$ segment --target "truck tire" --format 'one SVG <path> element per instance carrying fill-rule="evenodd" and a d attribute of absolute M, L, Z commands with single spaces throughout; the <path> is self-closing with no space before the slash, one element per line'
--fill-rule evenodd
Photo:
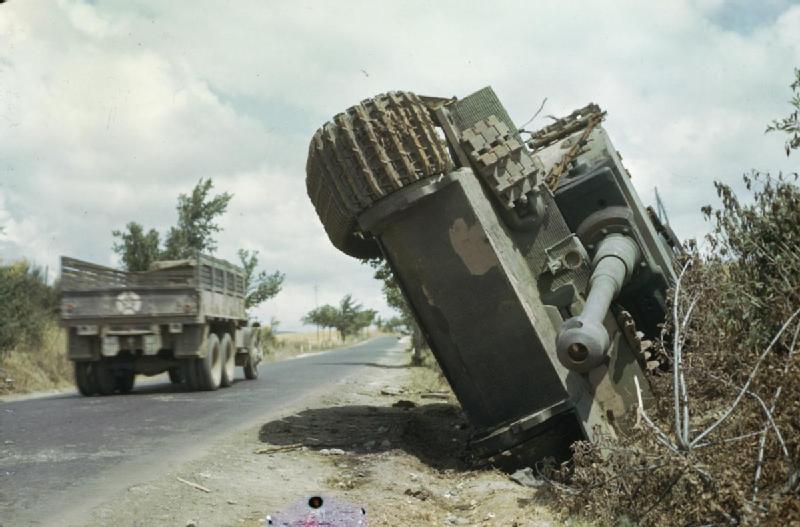
<path fill-rule="evenodd" d="M 186 386 L 189 391 L 198 391 L 200 388 L 197 380 L 196 369 L 196 365 L 201 359 L 192 358 L 182 359 L 181 364 L 180 371 Z"/>
<path fill-rule="evenodd" d="M 114 394 L 117 388 L 116 382 L 116 378 L 113 371 L 105 365 L 101 363 L 96 363 L 94 370 L 95 375 L 94 375 L 98 393 L 105 396 Z"/>
<path fill-rule="evenodd" d="M 94 363 L 90 362 L 74 362 L 75 383 L 79 393 L 85 396 L 91 396 L 97 393 L 97 386 L 94 375 Z"/>
<path fill-rule="evenodd" d="M 258 378 L 258 363 L 255 359 L 253 353 L 248 353 L 247 359 L 243 368 L 245 377 L 248 380 L 253 380 Z"/>
<path fill-rule="evenodd" d="M 168 370 L 168 375 L 169 379 L 172 384 L 179 384 L 185 381 L 185 377 L 184 372 L 182 367 L 175 367 Z"/>
<path fill-rule="evenodd" d="M 224 356 L 220 341 L 216 334 L 210 333 L 207 339 L 207 352 L 205 356 L 195 361 L 194 370 L 198 389 L 206 391 L 211 391 L 216 390 L 220 387 L 222 376 Z"/>
<path fill-rule="evenodd" d="M 223 364 L 221 382 L 221 387 L 229 387 L 233 385 L 235 376 L 236 362 L 236 349 L 229 333 L 225 333 L 220 344 L 223 358 Z"/>
<path fill-rule="evenodd" d="M 117 370 L 115 373 L 115 378 L 116 390 L 121 394 L 126 394 L 131 392 L 134 386 L 135 382 L 135 373 L 130 370 Z"/>
<path fill-rule="evenodd" d="M 306 184 L 308 193 L 326 232 L 333 245 L 350 256 L 365 258 L 380 256 L 380 250 L 373 240 L 360 236 L 356 217 L 379 200 L 417 181 L 451 171 L 452 161 L 444 141 L 439 138 L 427 107 L 415 94 L 407 92 L 389 92 L 364 101 L 337 115 L 317 131 L 311 141 L 306 168 Z"/>
<path fill-rule="evenodd" d="M 258 378 L 258 368 L 260 361 L 261 354 L 259 349 L 260 343 L 260 334 L 257 329 L 251 336 L 249 344 L 247 357 L 243 368 L 245 377 L 248 380 L 253 380 Z"/>

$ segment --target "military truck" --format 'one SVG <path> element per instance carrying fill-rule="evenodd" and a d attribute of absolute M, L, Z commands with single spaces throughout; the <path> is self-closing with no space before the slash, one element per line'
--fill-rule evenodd
<path fill-rule="evenodd" d="M 262 358 L 258 324 L 249 323 L 245 310 L 245 282 L 243 269 L 224 261 L 204 254 L 191 259 L 154 262 L 146 272 L 127 272 L 63 256 L 61 260 L 60 303 L 61 322 L 67 333 L 67 356 L 74 364 L 76 386 L 82 395 L 125 393 L 132 391 L 137 373 L 150 376 L 167 372 L 172 383 L 184 383 L 189 390 L 212 390 L 233 385 L 236 366 L 243 366 L 245 379 L 258 378 L 258 365 Z"/>
<path fill-rule="evenodd" d="M 522 465 L 546 456 L 568 457 L 572 441 L 614 436 L 640 398 L 649 403 L 648 385 L 643 373 L 642 339 L 655 338 L 666 313 L 666 291 L 674 277 L 673 262 L 681 248 L 673 233 L 643 206 L 617 151 L 601 125 L 606 113 L 592 103 L 534 133 L 518 129 L 490 86 L 466 97 L 421 97 L 409 92 L 391 92 L 368 99 L 336 116 L 317 131 L 310 144 L 306 172 L 307 191 L 332 244 L 345 253 L 360 259 L 385 257 L 437 360 L 476 431 L 470 445 L 476 459 L 502 466 Z"/>

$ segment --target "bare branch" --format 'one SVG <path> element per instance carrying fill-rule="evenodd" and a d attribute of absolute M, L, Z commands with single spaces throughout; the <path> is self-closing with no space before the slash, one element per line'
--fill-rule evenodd
<path fill-rule="evenodd" d="M 758 436 L 762 434 L 761 430 L 752 432 L 729 438 L 697 444 L 694 448 L 698 449 L 700 448 L 739 441 L 747 439 Z"/>
<path fill-rule="evenodd" d="M 534 121 L 536 117 L 540 114 L 543 109 L 544 106 L 547 101 L 547 97 L 545 97 L 542 101 L 539 108 L 531 118 L 519 128 L 519 132 L 522 132 L 526 131 L 525 128 L 527 126 L 532 122 Z"/>
<path fill-rule="evenodd" d="M 644 420 L 654 431 L 658 440 L 673 452 L 677 453 L 679 452 L 678 448 L 669 438 L 647 415 L 644 409 L 642 399 L 640 385 L 637 376 L 634 376 L 634 382 L 636 390 L 638 405 L 638 413 Z"/>
<path fill-rule="evenodd" d="M 708 427 L 691 442 L 690 446 L 694 446 L 714 430 L 729 417 L 741 401 L 745 394 L 749 391 L 749 387 L 753 380 L 761 364 L 772 349 L 772 348 L 789 325 L 800 312 L 798 308 L 783 325 L 770 343 L 764 351 L 759 357 L 749 375 L 744 385 L 740 390 L 733 402 L 720 418 Z"/>
<path fill-rule="evenodd" d="M 758 481 L 760 477 L 763 464 L 767 433 L 769 425 L 765 424 L 762 430 L 760 439 L 759 440 L 759 445 L 753 484 L 752 495 L 752 501 L 756 499 L 758 492 Z"/>
<path fill-rule="evenodd" d="M 686 389 L 682 377 L 682 344 L 680 336 L 681 330 L 684 326 L 680 324 L 679 309 L 680 297 L 682 281 L 686 273 L 692 262 L 691 257 L 684 265 L 678 276 L 676 281 L 673 302 L 673 322 L 674 326 L 673 345 L 673 388 L 674 394 L 675 432 L 678 442 L 682 449 L 686 449 L 690 446 L 688 436 L 684 436 L 683 431 L 685 427 L 682 422 L 682 413 L 688 417 L 688 408 L 682 405 L 683 400 L 688 401 L 688 397 L 683 397 L 686 393 Z M 693 307 L 688 310 L 688 314 L 691 314 Z"/>
<path fill-rule="evenodd" d="M 692 300 L 688 309 L 685 315 L 681 327 L 683 331 L 686 328 L 690 320 L 693 311 L 701 296 L 702 295 L 698 293 Z"/>
<path fill-rule="evenodd" d="M 762 469 L 766 442 L 766 438 L 770 423 L 766 423 L 762 429 L 760 438 L 753 484 L 753 495 L 752 499 L 755 500 L 758 492 L 758 483 Z M 787 374 L 791 365 L 791 359 L 796 349 L 797 338 L 800 333 L 800 323 L 798 323 L 793 338 L 783 373 L 784 377 Z M 773 396 L 769 413 L 771 418 L 781 394 L 783 386 L 779 386 L 775 391 Z M 778 435 L 784 450 L 784 454 L 788 455 L 785 444 L 784 445 L 782 439 Z"/>
<path fill-rule="evenodd" d="M 769 424 L 764 427 L 770 426 L 772 427 L 781 446 L 783 451 L 784 457 L 789 461 L 790 455 L 779 428 L 774 420 L 773 415 L 775 405 L 773 403 L 772 408 L 768 409 L 762 398 L 748 389 L 747 394 L 754 398 L 759 403 L 767 418 Z"/>

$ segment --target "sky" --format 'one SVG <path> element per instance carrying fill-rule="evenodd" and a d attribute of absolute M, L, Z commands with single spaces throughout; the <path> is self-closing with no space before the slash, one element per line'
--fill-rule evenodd
<path fill-rule="evenodd" d="M 593 101 L 608 111 L 606 127 L 645 203 L 653 203 L 656 185 L 679 237 L 700 237 L 708 230 L 699 207 L 716 203 L 714 179 L 739 187 L 740 176 L 749 170 L 798 171 L 797 157 L 785 158 L 782 136 L 763 133 L 770 120 L 787 115 L 793 68 L 800 65 L 800 2 L 785 0 L 738 0 L 573 2 L 503 1 L 220 1 L 166 2 L 158 0 L 11 0 L 0 5 L 0 227 L 0 260 L 7 262 L 24 257 L 56 274 L 60 254 L 116 266 L 111 232 L 134 220 L 163 232 L 176 222 L 176 196 L 190 191 L 200 178 L 213 178 L 216 190 L 234 194 L 219 234 L 217 256 L 234 261 L 239 247 L 259 251 L 262 268 L 286 273 L 283 291 L 255 312 L 264 321 L 276 316 L 283 329 L 299 329 L 301 317 L 317 303 L 336 303 L 346 293 L 390 316 L 370 269 L 332 248 L 305 193 L 305 164 L 309 142 L 315 130 L 335 114 L 365 98 L 390 90 L 407 90 L 426 95 L 462 97 L 491 84 L 517 124 L 526 122 L 547 96 L 543 114 L 527 128 L 547 125 L 546 114 L 560 115 Z"/>

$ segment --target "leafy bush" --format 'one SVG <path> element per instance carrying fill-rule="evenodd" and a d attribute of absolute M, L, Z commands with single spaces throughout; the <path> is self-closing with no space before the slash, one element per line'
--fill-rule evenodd
<path fill-rule="evenodd" d="M 54 288 L 47 285 L 42 270 L 23 260 L 7 265 L 0 266 L 0 357 L 4 356 L 12 349 L 20 345 L 35 346 L 41 343 L 43 326 L 54 320 L 57 310 L 57 296 Z"/>

